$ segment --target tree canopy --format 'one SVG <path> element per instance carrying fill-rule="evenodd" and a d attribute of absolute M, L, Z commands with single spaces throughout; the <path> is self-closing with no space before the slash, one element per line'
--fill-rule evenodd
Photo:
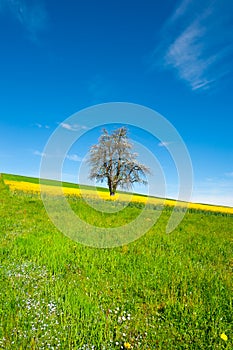
<path fill-rule="evenodd" d="M 103 131 L 98 141 L 98 144 L 92 146 L 90 150 L 88 162 L 90 166 L 90 179 L 94 179 L 98 182 L 102 182 L 106 181 L 111 196 L 115 195 L 117 188 L 128 189 L 132 187 L 133 183 L 139 183 L 146 184 L 146 174 L 151 173 L 148 167 L 138 162 L 137 158 L 138 154 L 133 152 L 133 146 L 128 137 L 128 130 L 124 127 L 120 127 L 112 132 L 111 135 L 105 128 Z"/>

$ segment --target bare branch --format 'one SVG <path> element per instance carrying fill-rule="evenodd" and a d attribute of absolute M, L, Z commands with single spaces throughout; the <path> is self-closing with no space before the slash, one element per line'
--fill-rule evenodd
<path fill-rule="evenodd" d="M 126 127 L 122 127 L 117 129 L 110 135 L 106 129 L 103 129 L 103 132 L 98 141 L 98 144 L 92 146 L 90 150 L 88 162 L 90 166 L 90 173 L 89 178 L 93 180 L 94 179 L 101 182 L 106 181 L 109 187 L 110 195 L 114 195 L 116 191 L 117 187 L 126 188 L 130 188 L 134 182 L 145 184 L 147 183 L 145 175 L 150 173 L 149 168 L 143 164 L 140 164 L 137 160 L 137 154 L 132 152 L 133 146 L 128 137 Z"/>

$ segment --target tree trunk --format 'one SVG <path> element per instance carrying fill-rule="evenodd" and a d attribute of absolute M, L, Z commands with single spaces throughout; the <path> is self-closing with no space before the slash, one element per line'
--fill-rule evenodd
<path fill-rule="evenodd" d="M 108 180 L 108 184 L 110 196 L 114 196 L 116 192 L 116 185 L 114 185 L 112 181 L 109 179 Z"/>
<path fill-rule="evenodd" d="M 110 196 L 114 196 L 116 191 L 112 185 L 110 186 L 109 187 Z"/>
<path fill-rule="evenodd" d="M 108 184 L 110 196 L 114 196 L 115 194 L 114 187 L 112 182 L 110 178 L 108 178 Z"/>

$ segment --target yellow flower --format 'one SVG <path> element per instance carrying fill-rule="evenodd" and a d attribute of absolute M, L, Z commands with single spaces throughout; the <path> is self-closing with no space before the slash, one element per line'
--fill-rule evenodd
<path fill-rule="evenodd" d="M 223 332 L 220 336 L 222 340 L 223 339 L 225 341 L 229 340 L 228 339 L 227 335 L 224 333 Z"/>
<path fill-rule="evenodd" d="M 130 343 L 126 342 L 124 344 L 124 348 L 127 349 L 131 349 L 131 347 Z"/>
<path fill-rule="evenodd" d="M 203 204 L 193 203 L 177 202 L 174 200 L 167 199 L 165 200 L 159 198 L 151 197 L 144 196 L 135 194 L 133 195 L 125 193 L 116 194 L 115 196 L 110 197 L 108 192 L 99 190 L 99 191 L 92 189 L 84 189 L 64 187 L 56 186 L 56 182 L 54 185 L 43 185 L 42 188 L 43 192 L 48 194 L 55 195 L 70 195 L 81 196 L 89 198 L 93 198 L 97 199 L 118 201 L 146 203 L 151 204 L 160 205 L 158 204 L 164 205 L 163 204 L 174 207 L 176 205 L 180 207 L 187 207 L 191 209 L 197 209 L 216 212 L 221 212 L 226 213 L 233 214 L 233 207 L 218 206 Z M 4 183 L 9 186 L 11 191 L 18 191 L 30 192 L 39 194 L 41 192 L 41 188 L 39 183 L 32 183 L 25 181 L 13 180 L 9 180 L 5 179 Z"/>

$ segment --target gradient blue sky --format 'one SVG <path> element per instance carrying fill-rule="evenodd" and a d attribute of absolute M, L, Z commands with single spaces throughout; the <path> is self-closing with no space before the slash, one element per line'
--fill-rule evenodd
<path fill-rule="evenodd" d="M 140 104 L 156 110 L 171 122 L 179 132 L 187 146 L 193 163 L 194 179 L 193 201 L 228 205 L 233 206 L 233 104 L 232 100 L 233 82 L 233 0 L 183 0 L 179 1 L 133 0 L 68 1 L 42 0 L 0 0 L 0 41 L 1 45 L 0 66 L 0 172 L 38 176 L 41 157 L 46 142 L 58 125 L 71 115 L 80 110 L 96 104 L 116 101 L 120 101 Z M 98 131 L 83 141 L 82 150 L 77 149 L 71 150 L 66 160 L 65 170 L 67 180 L 73 181 L 81 158 L 85 155 L 90 145 L 97 142 Z M 169 176 L 167 196 L 174 197 L 172 176 Z M 162 145 L 158 141 L 156 154 L 161 154 L 161 165 L 167 166 L 162 154 Z M 143 134 L 137 136 L 143 144 Z M 66 130 L 69 125 L 62 125 Z"/>

